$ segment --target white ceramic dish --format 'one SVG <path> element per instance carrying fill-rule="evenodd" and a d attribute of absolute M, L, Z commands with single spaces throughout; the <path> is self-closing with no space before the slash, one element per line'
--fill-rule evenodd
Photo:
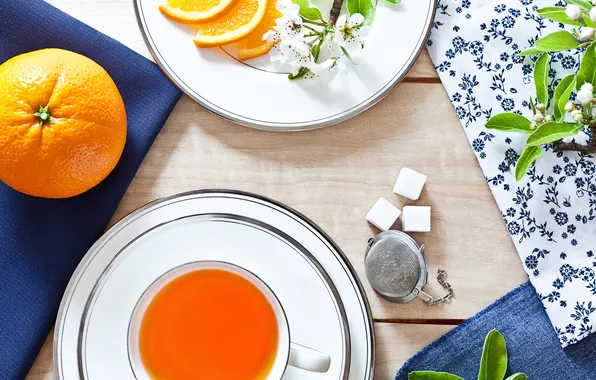
<path fill-rule="evenodd" d="M 288 366 L 283 380 L 313 379 L 330 380 L 372 380 L 374 364 L 374 331 L 369 306 L 359 281 L 344 255 L 323 232 L 301 215 L 275 202 L 248 194 L 229 191 L 208 190 L 181 194 L 153 202 L 132 213 L 114 226 L 90 249 L 71 279 L 60 307 L 54 341 L 54 367 L 57 378 L 63 380 L 116 378 L 120 380 L 135 379 L 128 353 L 128 330 L 135 306 L 147 288 L 169 270 L 188 263 L 205 260 L 225 261 L 245 268 L 263 280 L 278 297 L 286 313 L 294 341 L 330 355 L 331 365 L 327 373 L 312 373 Z"/>
<path fill-rule="evenodd" d="M 266 56 L 242 62 L 235 59 L 233 48 L 197 49 L 192 42 L 195 32 L 191 26 L 179 25 L 164 17 L 158 10 L 158 5 L 165 0 L 134 0 L 138 22 L 149 50 L 165 74 L 185 93 L 209 110 L 227 119 L 254 128 L 279 131 L 290 131 L 312 129 L 326 126 L 346 120 L 369 108 L 390 92 L 406 75 L 415 62 L 424 47 L 432 26 L 437 0 L 403 0 L 396 6 L 379 0 L 373 25 L 365 42 L 365 49 L 357 60 L 357 66 L 348 64 L 328 86 L 306 86 L 297 81 L 289 81 L 286 74 L 278 72 Z M 332 0 L 316 0 L 324 14 L 328 14 Z"/>

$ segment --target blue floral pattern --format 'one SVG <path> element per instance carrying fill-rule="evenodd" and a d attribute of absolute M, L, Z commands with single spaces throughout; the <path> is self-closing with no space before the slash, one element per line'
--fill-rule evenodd
<path fill-rule="evenodd" d="M 596 321 L 596 171 L 596 157 L 573 152 L 556 153 L 552 146 L 546 146 L 543 156 L 532 166 L 523 180 L 516 183 L 514 173 L 515 164 L 525 145 L 525 135 L 486 130 L 483 125 L 491 116 L 505 111 L 531 116 L 530 96 L 534 96 L 533 63 L 538 57 L 520 57 L 519 52 L 533 45 L 539 37 L 565 26 L 542 18 L 534 12 L 539 8 L 556 5 L 563 6 L 563 2 L 555 0 L 438 0 L 438 8 L 432 34 L 428 42 L 428 50 L 441 78 L 502 213 L 505 223 L 518 250 L 523 265 L 545 306 L 562 346 L 575 343 L 596 330 L 593 326 Z M 551 53 L 551 68 L 549 75 L 550 97 L 561 78 L 579 68 L 581 51 Z M 586 141 L 593 137 L 584 131 L 582 137 Z"/>

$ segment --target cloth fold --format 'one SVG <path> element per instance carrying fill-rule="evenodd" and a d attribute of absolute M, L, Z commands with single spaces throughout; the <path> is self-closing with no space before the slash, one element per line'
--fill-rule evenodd
<path fill-rule="evenodd" d="M 51 328 L 65 287 L 75 267 L 91 245 L 103 232 L 143 159 L 180 96 L 180 92 L 173 86 L 154 64 L 116 41 L 100 33 L 41 0 L 16 1 L 12 0 L 0 0 L 0 64 L 19 54 L 43 48 L 62 48 L 85 55 L 104 67 L 114 80 L 125 102 L 128 121 L 128 134 L 124 152 L 115 170 L 98 186 L 77 197 L 57 200 L 36 198 L 21 194 L 0 183 L 0 378 L 9 380 L 24 378 Z"/>
<path fill-rule="evenodd" d="M 485 309 L 422 350 L 406 362 L 396 375 L 396 380 L 407 380 L 409 372 L 425 370 L 450 372 L 467 380 L 477 379 L 484 340 L 487 333 L 494 328 L 500 331 L 506 340 L 508 352 L 508 375 L 518 372 L 526 373 L 528 379 L 545 380 L 594 380 L 596 376 L 596 335 L 591 335 L 578 343 L 563 349 L 559 347 L 557 334 L 553 330 L 539 298 L 530 282 L 526 282 Z"/>
<path fill-rule="evenodd" d="M 532 119 L 529 97 L 535 98 L 533 72 L 534 62 L 539 56 L 523 57 L 518 53 L 534 44 L 537 39 L 565 26 L 542 18 L 535 11 L 540 8 L 565 4 L 558 0 L 438 0 L 437 12 L 428 46 L 429 53 L 488 182 L 527 273 L 542 301 L 563 347 L 577 342 L 595 331 L 596 313 L 596 156 L 572 152 L 556 153 L 551 146 L 544 147 L 544 152 L 522 181 L 516 182 L 514 172 L 515 164 L 525 146 L 526 134 L 488 130 L 483 126 L 490 117 L 502 112 L 515 112 Z M 557 84 L 567 75 L 578 71 L 581 51 L 551 53 L 548 84 L 551 97 Z M 591 137 L 585 130 L 577 139 L 585 141 Z"/>

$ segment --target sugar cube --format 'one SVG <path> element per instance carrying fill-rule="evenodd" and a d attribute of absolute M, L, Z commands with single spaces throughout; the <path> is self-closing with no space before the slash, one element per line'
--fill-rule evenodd
<path fill-rule="evenodd" d="M 431 228 L 431 207 L 427 206 L 406 206 L 403 208 L 402 221 L 402 230 L 408 232 L 430 232 Z"/>
<path fill-rule="evenodd" d="M 412 200 L 417 200 L 420 195 L 426 180 L 427 176 L 411 169 L 406 167 L 401 169 L 399 174 L 394 187 L 393 192 L 400 195 Z"/>
<path fill-rule="evenodd" d="M 386 231 L 390 229 L 400 215 L 401 211 L 387 200 L 383 198 L 379 198 L 375 203 L 366 216 L 366 220 L 381 230 Z"/>

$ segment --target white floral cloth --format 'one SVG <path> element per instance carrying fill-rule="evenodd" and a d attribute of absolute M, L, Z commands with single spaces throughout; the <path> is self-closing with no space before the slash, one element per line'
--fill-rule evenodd
<path fill-rule="evenodd" d="M 506 111 L 520 113 L 531 119 L 529 96 L 535 97 L 533 78 L 533 61 L 539 57 L 520 57 L 517 53 L 531 46 L 536 39 L 564 26 L 539 17 L 534 10 L 547 6 L 564 5 L 560 0 L 439 0 L 437 13 L 428 45 L 429 52 L 484 173 L 519 253 L 522 263 L 542 301 L 563 347 L 575 343 L 596 330 L 593 326 L 596 320 L 596 155 L 583 155 L 575 152 L 555 153 L 550 145 L 522 181 L 516 182 L 514 174 L 515 163 L 523 149 L 527 135 L 485 129 L 484 125 L 490 116 Z M 550 87 L 551 98 L 555 87 L 564 76 L 578 69 L 581 52 L 551 53 Z M 582 132 L 583 141 L 590 139 L 589 132 Z"/>

